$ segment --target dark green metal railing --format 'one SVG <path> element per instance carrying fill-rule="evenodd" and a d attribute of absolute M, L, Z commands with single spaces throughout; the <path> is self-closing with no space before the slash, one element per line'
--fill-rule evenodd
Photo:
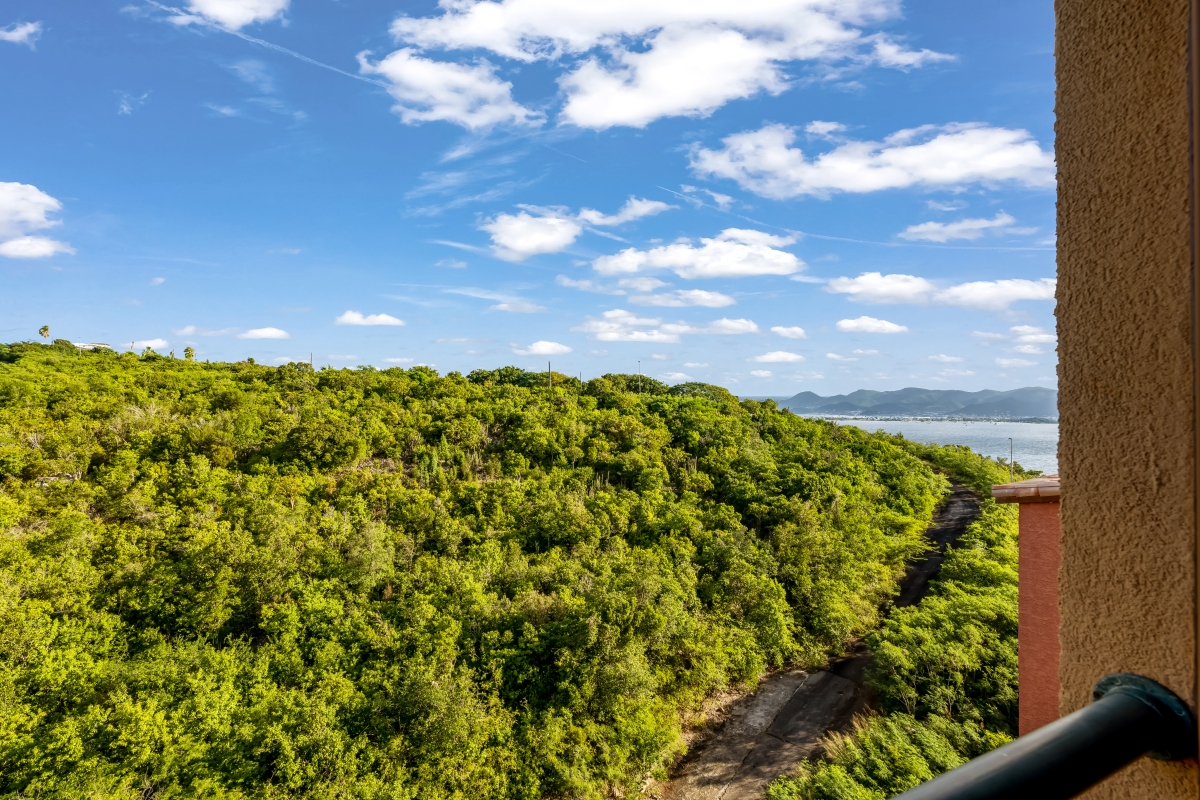
<path fill-rule="evenodd" d="M 895 800 L 1064 800 L 1072 797 L 1143 756 L 1166 760 L 1182 760 L 1197 754 L 1197 732 L 1195 720 L 1187 705 L 1171 691 L 1146 677 L 1120 672 L 1103 678 L 1094 688 L 1092 704 L 898 796 Z"/>

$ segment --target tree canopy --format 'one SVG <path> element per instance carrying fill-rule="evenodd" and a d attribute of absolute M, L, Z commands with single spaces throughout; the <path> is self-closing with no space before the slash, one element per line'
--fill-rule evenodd
<path fill-rule="evenodd" d="M 672 388 L 642 376 L 610 375 L 588 381 L 512 368 L 442 376 L 428 367 L 313 371 L 308 365 L 220 364 L 26 343 L 0 348 L 0 792 L 11 795 L 115 797 L 596 798 L 631 792 L 682 749 L 681 729 L 705 698 L 726 687 L 751 685 L 765 669 L 796 663 L 817 665 L 875 627 L 907 559 L 925 548 L 922 532 L 949 484 L 912 446 L 897 438 L 805 418 L 700 383 Z M 976 706 L 980 720 L 1008 713 L 1000 702 Z"/>

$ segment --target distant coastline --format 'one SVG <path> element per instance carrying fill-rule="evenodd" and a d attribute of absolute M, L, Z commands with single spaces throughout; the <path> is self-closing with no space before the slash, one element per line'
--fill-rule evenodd
<path fill-rule="evenodd" d="M 1050 417 L 988 417 L 966 416 L 918 415 L 843 415 L 793 412 L 802 417 L 835 421 L 902 421 L 925 422 L 995 422 L 1041 424 L 1058 424 L 1058 418 Z"/>

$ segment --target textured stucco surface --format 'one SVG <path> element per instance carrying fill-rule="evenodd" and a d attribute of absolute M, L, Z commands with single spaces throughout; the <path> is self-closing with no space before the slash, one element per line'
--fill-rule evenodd
<path fill-rule="evenodd" d="M 1060 504 L 1036 502 L 1020 504 L 1019 535 L 1019 731 L 1022 736 L 1059 718 L 1059 606 L 1058 577 L 1061 560 L 1060 545 Z"/>
<path fill-rule="evenodd" d="M 1107 672 L 1132 671 L 1153 677 L 1196 706 L 1194 461 L 1189 200 L 1188 0 L 1057 0 L 1057 24 L 1058 294 L 1062 515 L 1060 708 L 1065 714 L 1086 704 L 1092 684 Z M 1196 762 L 1176 766 L 1144 759 L 1087 793 L 1088 798 L 1198 798 Z"/>

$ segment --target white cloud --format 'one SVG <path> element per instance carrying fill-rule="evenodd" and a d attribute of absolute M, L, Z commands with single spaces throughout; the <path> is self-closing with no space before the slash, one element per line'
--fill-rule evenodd
<path fill-rule="evenodd" d="M 131 349 L 142 349 L 146 348 L 157 349 L 165 348 L 169 344 L 167 340 L 160 338 L 153 338 L 155 339 L 141 340 L 131 342 Z"/>
<path fill-rule="evenodd" d="M 651 354 L 651 358 L 655 360 L 668 360 L 668 356 L 665 354 Z"/>
<path fill-rule="evenodd" d="M 601 341 L 659 343 L 675 343 L 679 341 L 679 333 L 667 333 L 656 328 L 661 324 L 661 318 L 640 318 L 630 312 L 620 309 L 604 311 L 599 319 L 589 317 L 584 323 L 571 330 L 589 334 L 590 338 Z"/>
<path fill-rule="evenodd" d="M 937 355 L 933 355 L 928 357 L 930 361 L 942 363 L 958 363 L 963 361 L 964 359 L 960 357 L 945 355 L 947 354 L 939 354 Z"/>
<path fill-rule="evenodd" d="M 198 331 L 197 327 L 193 325 L 188 325 L 181 328 L 172 330 L 173 333 L 180 336 L 190 336 L 196 334 Z"/>
<path fill-rule="evenodd" d="M 0 243 L 0 256 L 11 258 L 39 258 L 51 256 L 59 253 L 74 254 L 76 251 L 66 243 L 45 237 L 35 236 L 24 236 L 5 241 Z"/>
<path fill-rule="evenodd" d="M 668 372 L 662 373 L 661 377 L 665 380 L 672 381 L 682 381 L 691 380 L 691 376 L 681 372 Z"/>
<path fill-rule="evenodd" d="M 364 315 L 358 311 L 348 310 L 334 320 L 336 325 L 362 326 L 401 326 L 405 325 L 404 321 L 384 313 Z"/>
<path fill-rule="evenodd" d="M 153 286 L 158 286 L 164 284 L 167 280 L 163 277 L 156 277 L 151 280 L 150 285 Z"/>
<path fill-rule="evenodd" d="M 883 333 L 889 334 L 907 332 L 909 328 L 888 321 L 865 316 L 854 319 L 844 319 L 836 322 L 836 330 L 844 332 Z"/>
<path fill-rule="evenodd" d="M 786 338 L 800 339 L 807 338 L 807 335 L 803 328 L 796 326 L 784 327 L 786 326 L 773 326 L 770 330 L 775 333 Z"/>
<path fill-rule="evenodd" d="M 826 357 L 831 360 L 845 362 L 855 362 L 859 360 L 858 358 L 845 356 L 835 353 L 827 353 Z"/>
<path fill-rule="evenodd" d="M 841 277 L 831 280 L 826 287 L 827 291 L 834 293 L 848 294 L 852 300 L 877 304 L 912 303 L 922 304 L 928 301 L 929 296 L 936 288 L 934 284 L 926 279 L 910 275 L 900 274 L 883 275 L 878 272 L 867 272 L 856 278 Z"/>
<path fill-rule="evenodd" d="M 663 116 L 705 116 L 733 99 L 784 91 L 791 85 L 783 64 L 797 60 L 865 66 L 869 64 L 905 69 L 947 57 L 927 50 L 911 51 L 880 34 L 865 34 L 860 28 L 899 16 L 899 3 L 882 0 L 847 0 L 835 4 L 818 0 L 752 0 L 740 3 L 681 3 L 676 0 L 610 0 L 604 3 L 566 3 L 555 0 L 458 0 L 440 3 L 441 14 L 427 17 L 398 17 L 390 30 L 399 41 L 427 50 L 488 50 L 502 57 L 527 62 L 542 60 L 561 63 L 567 71 L 558 80 L 567 97 L 560 121 L 596 129 L 619 125 L 644 126 Z"/>
<path fill-rule="evenodd" d="M 61 202 L 31 185 L 14 182 L 0 182 L 0 256 L 12 258 L 40 258 L 62 253 L 70 254 L 75 252 L 67 243 L 40 236 L 31 236 L 30 232 L 56 226 L 62 223 L 48 216 L 61 210 Z"/>
<path fill-rule="evenodd" d="M 769 370 L 751 370 L 750 373 L 752 376 L 762 378 L 768 378 L 772 377 L 772 372 Z"/>
<path fill-rule="evenodd" d="M 0 41 L 27 45 L 32 49 L 43 30 L 41 21 L 26 23 L 13 23 L 4 28 L 0 28 Z"/>
<path fill-rule="evenodd" d="M 1016 301 L 1053 299 L 1057 280 L 1048 278 L 1038 280 L 1014 279 L 970 282 L 939 290 L 934 283 L 924 278 L 902 274 L 884 275 L 878 272 L 868 272 L 856 278 L 840 277 L 827 282 L 827 291 L 849 295 L 851 300 L 876 304 L 943 304 L 990 311 L 1003 311 Z"/>
<path fill-rule="evenodd" d="M 1055 181 L 1053 153 L 1041 149 L 1028 131 L 958 123 L 944 126 L 926 126 L 898 131 L 881 141 L 849 141 L 811 159 L 795 146 L 796 129 L 775 123 L 757 130 L 734 134 L 723 139 L 724 149 L 712 150 L 694 146 L 690 165 L 697 174 L 735 180 L 745 189 L 770 198 L 781 199 L 807 195 L 826 197 L 836 192 L 860 193 L 908 187 L 947 188 L 976 183 L 1014 182 L 1033 187 L 1052 187 Z"/>
<path fill-rule="evenodd" d="M 497 257 L 509 261 L 522 261 L 534 255 L 559 252 L 572 244 L 582 231 L 582 224 L 571 218 L 551 214 L 536 216 L 523 211 L 515 215 L 503 213 L 485 222 L 480 228 L 490 234 L 493 242 L 492 251 Z"/>
<path fill-rule="evenodd" d="M 998 358 L 994 361 L 999 366 L 1007 368 L 1016 367 L 1027 367 L 1036 365 L 1037 362 L 1021 359 Z"/>
<path fill-rule="evenodd" d="M 454 259 L 443 259 L 435 262 L 434 266 L 452 269 L 462 269 L 467 267 L 467 263 Z"/>
<path fill-rule="evenodd" d="M 472 130 L 485 129 L 498 125 L 530 126 L 542 124 L 544 116 L 517 103 L 512 96 L 512 84 L 496 76 L 494 67 L 485 61 L 472 65 L 436 61 L 421 57 L 415 49 L 405 48 L 393 52 L 374 64 L 363 53 L 358 56 L 361 73 L 381 76 L 389 82 L 388 91 L 396 102 L 393 109 L 407 125 L 433 121 L 447 121 Z"/>
<path fill-rule="evenodd" d="M 848 129 L 845 125 L 841 123 L 825 121 L 814 121 L 805 126 L 805 132 L 813 136 L 832 140 L 836 139 L 835 134 L 843 133 Z"/>
<path fill-rule="evenodd" d="M 272 327 L 265 327 L 249 330 L 237 336 L 241 339 L 290 339 L 290 334 L 283 330 Z"/>
<path fill-rule="evenodd" d="M 974 371 L 969 370 L 949 369 L 945 369 L 940 372 L 941 375 L 946 376 L 970 376 L 975 374 Z"/>
<path fill-rule="evenodd" d="M 536 313 L 547 310 L 543 307 L 527 300 L 502 293 L 470 287 L 445 290 L 447 293 L 456 294 L 483 299 L 500 301 L 488 307 L 488 309 L 515 313 Z"/>
<path fill-rule="evenodd" d="M 943 242 L 956 239 L 973 240 L 978 239 L 988 230 L 999 232 L 1012 228 L 1016 219 L 1001 211 L 993 219 L 977 218 L 966 218 L 948 223 L 941 223 L 933 221 L 910 226 L 900 233 L 899 237 L 904 239 Z"/>
<path fill-rule="evenodd" d="M 558 285 L 566 287 L 573 288 L 588 292 L 611 295 L 624 295 L 625 291 L 621 289 L 603 285 L 593 281 L 584 279 L 579 280 L 573 279 L 563 275 L 558 275 L 555 281 Z"/>
<path fill-rule="evenodd" d="M 559 252 L 570 246 L 582 232 L 585 225 L 600 226 L 611 226 L 623 224 L 673 208 L 665 203 L 637 198 L 631 196 L 615 215 L 606 215 L 593 209 L 584 208 L 576 215 L 572 216 L 563 208 L 543 208 L 525 205 L 519 206 L 523 210 L 516 214 L 501 213 L 481 224 L 480 229 L 490 233 L 492 240 L 492 251 L 497 257 L 510 261 L 521 261 L 533 255 Z"/>
<path fill-rule="evenodd" d="M 805 361 L 805 358 L 801 355 L 786 351 L 774 351 L 753 357 L 748 360 L 760 363 L 796 363 Z"/>
<path fill-rule="evenodd" d="M 289 5 L 289 0 L 191 0 L 187 9 L 191 13 L 172 16 L 170 20 L 176 24 L 183 25 L 204 21 L 218 25 L 229 30 L 237 30 L 249 24 L 269 21 L 282 15 Z"/>
<path fill-rule="evenodd" d="M 708 363 L 696 362 L 686 362 L 683 366 L 687 368 L 698 368 L 709 367 Z"/>
<path fill-rule="evenodd" d="M 412 363 L 414 360 L 413 358 L 403 357 L 393 357 L 391 358 L 384 358 L 383 361 L 387 363 L 402 364 Z"/>
<path fill-rule="evenodd" d="M 1011 327 L 1010 331 L 1017 341 L 1023 343 L 1053 343 L 1057 341 L 1056 334 L 1046 331 L 1040 327 L 1025 325 Z"/>
<path fill-rule="evenodd" d="M 793 238 L 776 236 L 753 230 L 731 228 L 723 231 L 714 238 L 701 238 L 699 247 L 684 241 L 645 250 L 629 248 L 614 255 L 600 257 L 593 262 L 593 268 L 602 275 L 627 274 L 653 269 L 670 269 L 683 278 L 741 277 L 763 275 L 789 275 L 803 269 L 804 263 L 794 255 L 778 248 L 793 243 Z"/>
<path fill-rule="evenodd" d="M 753 321 L 746 319 L 735 319 L 724 318 L 702 325 L 695 325 L 688 323 L 670 323 L 662 326 L 663 332 L 678 334 L 700 334 L 737 335 L 758 332 L 759 328 Z"/>
<path fill-rule="evenodd" d="M 1001 311 L 1007 309 L 1010 304 L 1020 300 L 1054 300 L 1056 285 L 1056 279 L 1047 278 L 1034 281 L 1022 279 L 971 282 L 953 286 L 936 294 L 934 301 L 944 304 L 990 311 Z"/>
<path fill-rule="evenodd" d="M 856 349 L 851 352 L 857 355 L 874 356 L 879 354 L 879 351 L 874 349 L 865 350 L 863 349 Z"/>
<path fill-rule="evenodd" d="M 1025 344 L 1016 346 L 1012 349 L 1016 352 L 1024 354 L 1033 355 L 1042 354 L 1044 351 L 1038 346 L 1030 344 Z"/>
<path fill-rule="evenodd" d="M 588 355 L 595 357 L 605 357 L 608 355 L 608 351 L 603 349 L 594 349 L 588 351 Z"/>
<path fill-rule="evenodd" d="M 618 281 L 618 286 L 624 288 L 632 289 L 642 292 L 651 292 L 657 289 L 669 286 L 670 284 L 652 277 L 644 276 L 646 277 L 623 278 Z"/>
<path fill-rule="evenodd" d="M 631 196 L 615 215 L 606 215 L 594 209 L 582 208 L 577 216 L 578 220 L 587 224 L 601 226 L 614 226 L 664 212 L 676 207 L 663 202 L 644 199 Z"/>
<path fill-rule="evenodd" d="M 520 348 L 513 345 L 512 352 L 519 355 L 528 356 L 545 356 L 565 354 L 572 352 L 572 348 L 568 346 L 552 341 L 541 340 L 531 344 L 525 348 Z"/>
<path fill-rule="evenodd" d="M 735 304 L 734 298 L 719 292 L 700 290 L 678 290 L 669 293 L 657 295 L 639 295 L 630 297 L 628 302 L 638 305 L 673 307 L 699 306 L 706 307 L 723 307 Z"/>
<path fill-rule="evenodd" d="M 677 343 L 684 334 L 734 335 L 758 332 L 758 326 L 751 320 L 722 318 L 706 324 L 676 323 L 662 324 L 661 318 L 643 318 L 622 309 L 614 309 L 603 313 L 600 318 L 587 318 L 584 323 L 571 330 L 589 334 L 591 338 L 601 341 L 660 343 Z"/>

